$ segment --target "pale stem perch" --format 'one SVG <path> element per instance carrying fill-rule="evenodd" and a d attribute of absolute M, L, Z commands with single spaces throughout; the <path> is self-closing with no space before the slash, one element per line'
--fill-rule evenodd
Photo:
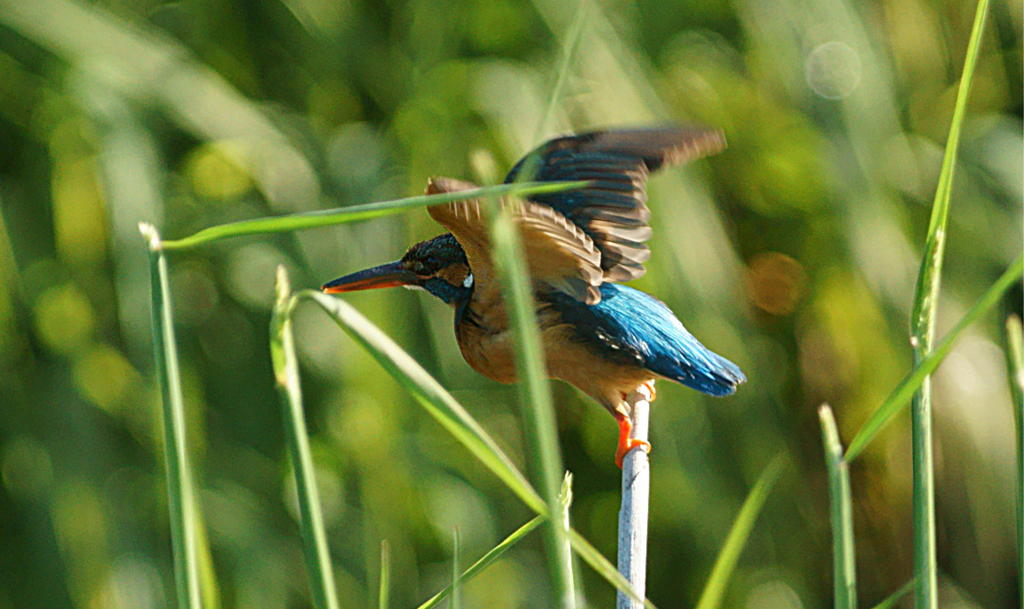
<path fill-rule="evenodd" d="M 618 528 L 618 571 L 628 579 L 639 596 L 645 597 L 650 475 L 648 453 L 642 449 L 633 449 L 624 457 L 622 467 L 622 494 Z M 646 387 L 642 387 L 627 397 L 627 403 L 631 405 L 632 432 L 635 439 L 648 441 L 650 397 L 646 392 Z M 642 609 L 644 605 L 621 591 L 617 593 L 616 609 Z"/>

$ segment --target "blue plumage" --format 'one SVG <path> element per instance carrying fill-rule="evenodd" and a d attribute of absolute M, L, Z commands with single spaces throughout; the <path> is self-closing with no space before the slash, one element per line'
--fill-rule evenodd
<path fill-rule="evenodd" d="M 746 380 L 744 374 L 735 364 L 711 351 L 691 335 L 665 304 L 648 294 L 620 284 L 605 283 L 600 287 L 601 301 L 594 305 L 587 305 L 558 293 L 551 293 L 547 300 L 574 329 L 577 339 L 597 350 L 603 357 L 617 361 L 625 365 L 638 365 L 659 375 L 711 395 L 722 396 L 732 394 L 738 385 Z"/>

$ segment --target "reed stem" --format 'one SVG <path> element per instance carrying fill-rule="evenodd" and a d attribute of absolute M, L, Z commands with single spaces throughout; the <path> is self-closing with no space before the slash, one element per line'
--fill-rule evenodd
<path fill-rule="evenodd" d="M 634 449 L 624 456 L 622 467 L 622 494 L 618 528 L 618 570 L 632 585 L 638 595 L 645 596 L 650 482 L 649 457 L 647 451 Z M 637 391 L 626 398 L 630 405 L 634 439 L 647 441 L 649 430 L 650 395 Z M 619 590 L 617 594 L 616 609 L 642 609 L 643 603 Z"/>

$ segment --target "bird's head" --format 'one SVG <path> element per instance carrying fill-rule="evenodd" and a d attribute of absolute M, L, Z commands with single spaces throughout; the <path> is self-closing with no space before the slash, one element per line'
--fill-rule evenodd
<path fill-rule="evenodd" d="M 445 234 L 413 245 L 400 260 L 347 275 L 326 283 L 320 288 L 327 293 L 338 293 L 370 289 L 401 286 L 413 289 L 424 289 L 447 303 L 455 305 L 467 300 L 472 292 L 473 276 L 463 249 L 451 234 Z"/>

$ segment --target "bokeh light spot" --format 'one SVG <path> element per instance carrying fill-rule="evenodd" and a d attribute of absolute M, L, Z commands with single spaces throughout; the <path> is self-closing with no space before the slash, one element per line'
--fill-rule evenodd
<path fill-rule="evenodd" d="M 4 447 L 0 463 L 0 479 L 3 483 L 3 487 L 12 495 L 26 498 L 38 495 L 52 482 L 52 465 L 49 453 L 43 444 L 27 436 L 21 436 L 10 439 Z"/>
<path fill-rule="evenodd" d="M 227 200 L 239 197 L 247 193 L 252 187 L 251 178 L 239 160 L 244 153 L 240 145 L 232 142 L 221 141 L 203 144 L 192 151 L 187 160 L 184 172 L 196 194 L 207 199 L 218 200 Z"/>
<path fill-rule="evenodd" d="M 48 288 L 40 296 L 36 303 L 35 312 L 36 330 L 42 341 L 52 350 L 61 353 L 71 353 L 78 349 L 89 339 L 95 324 L 93 309 L 86 295 L 72 284 L 65 284 Z"/>
<path fill-rule="evenodd" d="M 128 393 L 137 375 L 134 369 L 121 353 L 107 345 L 97 344 L 75 362 L 73 369 L 74 380 L 80 392 L 88 399 L 103 410 L 113 413 Z"/>
<path fill-rule="evenodd" d="M 780 580 L 772 580 L 755 586 L 748 594 L 745 605 L 746 609 L 802 609 L 803 605 L 798 594 L 786 583 Z"/>
<path fill-rule="evenodd" d="M 786 315 L 792 313 L 805 292 L 806 275 L 801 264 L 790 256 L 776 252 L 767 252 L 756 255 L 750 262 L 747 273 L 747 290 L 751 302 L 760 309 L 774 315 Z"/>
<path fill-rule="evenodd" d="M 845 42 L 831 41 L 820 45 L 809 53 L 805 62 L 805 76 L 808 86 L 818 95 L 827 99 L 842 99 L 848 97 L 860 84 L 862 73 L 862 63 L 857 52 Z"/>
<path fill-rule="evenodd" d="M 85 157 L 69 161 L 63 160 L 55 165 L 52 180 L 53 211 L 56 243 L 62 259 L 75 264 L 97 264 L 105 257 L 106 231 L 102 189 L 97 178 L 97 168 L 92 158 Z"/>
<path fill-rule="evenodd" d="M 285 255 L 277 248 L 268 244 L 258 243 L 239 248 L 231 254 L 227 263 L 229 285 L 232 295 L 245 305 L 259 309 L 270 309 L 274 301 L 274 279 L 276 266 L 284 261 Z M 296 276 L 296 269 L 287 264 L 291 276 Z"/>

